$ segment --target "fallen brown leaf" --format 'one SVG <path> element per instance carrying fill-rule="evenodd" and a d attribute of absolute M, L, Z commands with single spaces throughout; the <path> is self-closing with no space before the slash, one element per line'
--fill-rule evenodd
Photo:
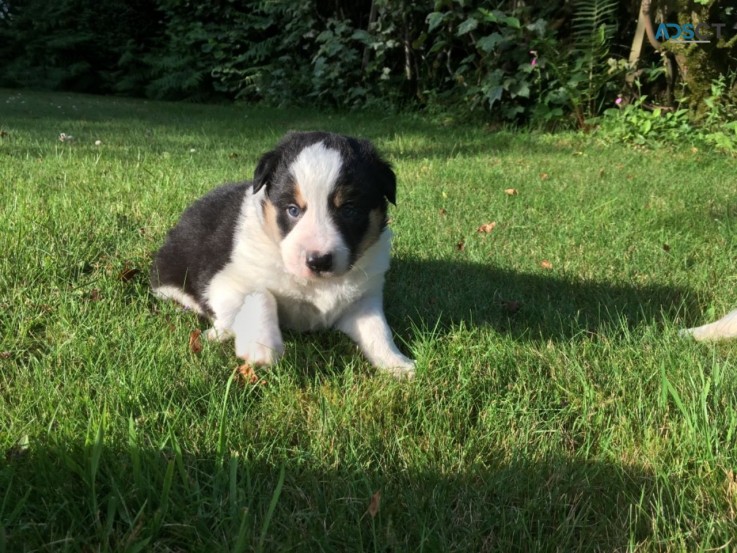
<path fill-rule="evenodd" d="M 249 363 L 245 363 L 237 367 L 237 374 L 238 378 L 242 384 L 249 384 L 253 385 L 257 384 L 262 385 L 266 385 L 266 381 L 259 378 L 254 369 Z"/>
<path fill-rule="evenodd" d="M 462 239 L 458 241 L 456 245 L 456 250 L 459 251 L 464 251 L 465 247 L 465 243 L 463 239 Z"/>
<path fill-rule="evenodd" d="M 131 267 L 126 263 L 123 269 L 119 274 L 119 278 L 124 282 L 128 282 L 134 279 L 141 271 L 137 268 Z"/>
<path fill-rule="evenodd" d="M 440 208 L 439 213 L 439 215 L 443 216 L 447 215 L 447 210 L 444 208 Z"/>
<path fill-rule="evenodd" d="M 735 511 L 737 508 L 737 475 L 734 470 L 731 469 L 725 473 L 725 482 L 726 494 L 729 505 L 731 518 L 735 518 Z"/>
<path fill-rule="evenodd" d="M 367 510 L 367 512 L 372 519 L 374 519 L 378 513 L 380 508 L 381 498 L 381 490 L 377 490 L 371 497 Z"/>
<path fill-rule="evenodd" d="M 545 259 L 541 261 L 540 265 L 543 269 L 550 270 L 554 267 L 553 266 L 551 262 Z"/>
<path fill-rule="evenodd" d="M 480 233 L 490 233 L 493 231 L 497 224 L 495 221 L 493 221 L 482 225 L 477 228 L 477 232 Z"/>
<path fill-rule="evenodd" d="M 504 192 L 506 195 L 513 196 L 518 195 L 518 190 L 514 188 L 507 188 L 509 189 L 505 189 Z"/>
<path fill-rule="evenodd" d="M 196 329 L 190 332 L 189 341 L 189 349 L 192 353 L 196 354 L 200 353 L 203 349 L 200 336 L 201 336 L 201 329 Z"/>
<path fill-rule="evenodd" d="M 539 174 L 540 179 L 544 181 L 549 179 L 549 174 L 545 172 L 543 172 Z"/>

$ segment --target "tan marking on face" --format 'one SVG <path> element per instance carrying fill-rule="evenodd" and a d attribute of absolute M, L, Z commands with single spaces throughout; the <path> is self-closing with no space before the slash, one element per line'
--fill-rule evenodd
<path fill-rule="evenodd" d="M 344 193 L 343 192 L 342 188 L 340 188 L 334 193 L 332 201 L 335 208 L 340 208 L 341 206 L 345 201 Z"/>
<path fill-rule="evenodd" d="M 263 204 L 264 229 L 267 235 L 275 242 L 279 242 L 281 239 L 281 234 L 277 222 L 276 210 L 273 204 L 269 200 L 264 200 Z"/>
<path fill-rule="evenodd" d="M 357 250 L 357 257 L 359 257 L 379 239 L 386 220 L 385 215 L 379 208 L 369 211 L 369 223 L 364 237 L 359 244 Z"/>
<path fill-rule="evenodd" d="M 294 188 L 294 202 L 301 210 L 305 210 L 307 206 L 307 203 L 303 197 L 302 192 L 298 183 L 295 183 Z"/>

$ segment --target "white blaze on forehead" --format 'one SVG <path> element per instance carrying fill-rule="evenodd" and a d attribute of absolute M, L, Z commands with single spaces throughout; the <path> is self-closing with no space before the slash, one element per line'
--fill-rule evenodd
<path fill-rule="evenodd" d="M 299 191 L 299 195 L 305 203 L 305 211 L 297 223 L 281 243 L 282 256 L 287 270 L 293 274 L 304 277 L 310 277 L 311 273 L 306 264 L 307 256 L 311 254 L 323 255 L 328 254 L 333 256 L 333 273 L 340 274 L 349 269 L 350 251 L 339 231 L 329 215 L 329 198 L 340 175 L 343 162 L 339 152 L 325 147 L 324 143 L 320 142 L 303 149 L 290 166 L 289 170 Z"/>
<path fill-rule="evenodd" d="M 303 149 L 291 165 L 289 169 L 307 205 L 308 210 L 319 210 L 321 206 L 327 207 L 327 199 L 330 193 L 334 188 L 342 167 L 342 161 L 339 151 L 326 148 L 322 141 Z"/>

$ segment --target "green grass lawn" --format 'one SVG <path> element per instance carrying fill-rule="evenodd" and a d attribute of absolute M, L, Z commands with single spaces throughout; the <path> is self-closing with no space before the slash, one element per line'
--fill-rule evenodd
<path fill-rule="evenodd" d="M 204 106 L 0 90 L 0 552 L 35 551 L 701 551 L 737 548 L 737 344 L 701 345 L 677 337 L 679 327 L 704 323 L 737 305 L 737 191 L 734 159 L 688 147 L 645 151 L 601 145 L 592 137 L 499 132 L 438 119 L 382 114 L 334 114 L 237 106 Z M 396 241 L 384 301 L 401 349 L 417 359 L 417 379 L 400 382 L 374 372 L 349 340 L 335 332 L 286 336 L 287 355 L 255 385 L 237 380 L 232 344 L 205 344 L 200 354 L 190 351 L 189 334 L 207 323 L 151 296 L 147 283 L 151 256 L 186 205 L 218 183 L 249 178 L 259 157 L 289 129 L 332 130 L 371 138 L 395 165 L 399 183 L 397 206 L 390 212 Z M 497 222 L 491 233 L 476 232 L 479 225 Z"/>

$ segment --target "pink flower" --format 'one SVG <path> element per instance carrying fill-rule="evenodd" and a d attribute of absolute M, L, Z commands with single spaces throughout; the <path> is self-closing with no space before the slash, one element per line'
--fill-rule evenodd
<path fill-rule="evenodd" d="M 623 100 L 621 96 L 618 96 L 616 100 L 615 99 L 615 103 L 618 107 L 623 101 Z"/>
<path fill-rule="evenodd" d="M 534 67 L 537 65 L 538 58 L 537 57 L 538 52 L 535 50 L 530 50 L 529 52 L 533 57 L 533 59 L 531 61 L 531 66 Z"/>
<path fill-rule="evenodd" d="M 533 66 L 533 67 L 537 65 L 537 58 L 533 58 L 531 61 L 531 66 Z"/>

